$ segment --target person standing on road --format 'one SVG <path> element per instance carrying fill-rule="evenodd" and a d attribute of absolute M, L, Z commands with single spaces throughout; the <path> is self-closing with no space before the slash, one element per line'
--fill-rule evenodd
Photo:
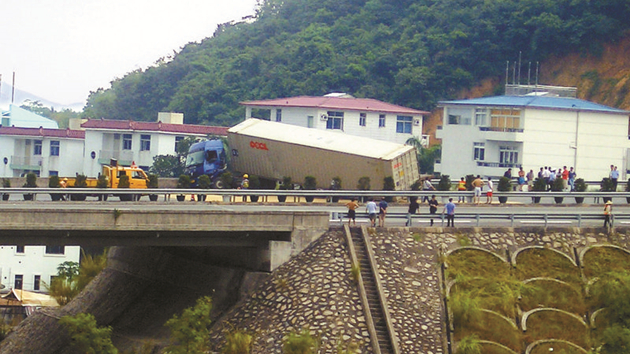
<path fill-rule="evenodd" d="M 473 180 L 472 185 L 474 188 L 474 201 L 475 205 L 480 203 L 481 191 L 484 184 L 483 180 L 480 177 L 480 175 L 477 175 L 477 179 Z"/>
<path fill-rule="evenodd" d="M 373 199 L 372 197 L 366 205 L 366 211 L 368 214 L 371 223 L 371 227 L 375 227 L 376 225 L 376 219 L 378 208 L 376 204 Z"/>
<path fill-rule="evenodd" d="M 354 226 L 356 226 L 356 210 L 359 206 L 358 201 L 357 203 L 356 198 L 352 198 L 350 202 L 345 205 L 348 207 L 348 226 L 350 226 L 350 222 L 352 221 Z"/>
<path fill-rule="evenodd" d="M 487 199 L 486 204 L 492 204 L 493 198 L 493 183 L 490 176 L 489 178 L 488 176 L 487 186 L 488 190 L 486 193 Z"/>
<path fill-rule="evenodd" d="M 575 191 L 575 184 L 576 172 L 575 172 L 573 167 L 570 167 L 569 173 L 568 176 L 568 183 L 570 187 L 570 191 L 572 192 Z"/>
<path fill-rule="evenodd" d="M 532 188 L 534 180 L 534 174 L 533 169 L 530 169 L 526 176 L 527 181 L 528 191 Z"/>
<path fill-rule="evenodd" d="M 432 195 L 430 200 L 429 201 L 429 212 L 431 215 L 435 215 L 437 213 L 438 207 L 438 202 L 435 195 Z M 434 222 L 434 220 L 432 216 L 430 219 L 430 226 L 433 226 Z"/>
<path fill-rule="evenodd" d="M 450 198 L 449 197 L 449 201 L 445 206 L 442 214 L 446 214 L 447 222 L 447 227 L 454 227 L 455 205 L 452 201 L 454 199 Z"/>
<path fill-rule="evenodd" d="M 417 197 L 410 197 L 410 202 L 408 210 L 406 225 L 404 226 L 412 226 L 411 215 L 416 214 L 419 208 L 419 205 L 417 201 Z"/>
<path fill-rule="evenodd" d="M 249 187 L 249 183 L 248 174 L 244 174 L 242 179 L 241 184 L 239 189 L 248 189 Z M 247 196 L 245 195 L 242 196 L 242 201 L 245 202 L 247 202 Z"/>
<path fill-rule="evenodd" d="M 612 223 L 611 219 L 612 213 L 612 204 L 613 204 L 611 200 L 610 200 L 605 203 L 604 212 L 604 228 L 608 227 L 607 226 L 607 224 L 609 228 L 612 228 Z"/>
<path fill-rule="evenodd" d="M 523 191 L 523 187 L 526 183 L 525 172 L 521 166 L 518 172 L 518 179 L 519 191 Z"/>
<path fill-rule="evenodd" d="M 388 204 L 385 199 L 385 197 L 383 197 L 379 203 L 379 227 L 384 227 L 384 224 L 388 206 Z"/>
<path fill-rule="evenodd" d="M 423 185 L 422 190 L 425 192 L 431 191 L 435 191 L 435 187 L 431 184 L 430 178 L 426 178 L 423 183 Z M 423 204 L 426 200 L 428 203 L 429 199 L 428 195 L 424 195 L 422 200 Z"/>
<path fill-rule="evenodd" d="M 466 183 L 464 177 L 461 177 L 459 183 L 458 181 L 457 189 L 459 192 L 463 192 L 466 191 Z M 458 202 L 461 203 L 465 203 L 465 196 L 460 194 Z"/>
<path fill-rule="evenodd" d="M 619 176 L 619 171 L 617 170 L 617 166 L 611 166 L 611 168 L 613 168 L 610 174 L 610 178 L 612 182 L 613 186 L 613 191 L 617 191 L 618 180 Z"/>

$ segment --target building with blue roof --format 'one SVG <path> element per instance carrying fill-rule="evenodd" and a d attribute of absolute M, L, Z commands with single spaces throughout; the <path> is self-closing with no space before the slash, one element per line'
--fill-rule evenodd
<path fill-rule="evenodd" d="M 456 179 L 469 174 L 491 177 L 501 177 L 507 169 L 512 167 L 513 177 L 521 167 L 527 172 L 533 169 L 535 176 L 541 167 L 548 166 L 555 170 L 566 166 L 575 168 L 577 177 L 592 181 L 607 177 L 611 165 L 617 166 L 622 173 L 621 178 L 625 180 L 629 168 L 630 154 L 630 133 L 629 120 L 630 112 L 575 98 L 531 90 L 521 95 L 508 95 L 439 102 L 443 112 L 443 126 L 438 129 L 436 136 L 442 140 L 442 161 L 436 164 L 435 170 Z"/>
<path fill-rule="evenodd" d="M 15 105 L 11 104 L 8 111 L 3 111 L 0 124 L 5 127 L 35 128 L 59 129 L 58 124 L 56 121 L 39 115 Z"/>

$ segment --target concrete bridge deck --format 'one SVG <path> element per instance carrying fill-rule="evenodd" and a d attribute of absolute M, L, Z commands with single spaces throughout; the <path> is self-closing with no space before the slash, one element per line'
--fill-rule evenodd
<path fill-rule="evenodd" d="M 329 228 L 329 212 L 279 211 L 237 211 L 174 209 L 127 209 L 123 208 L 89 209 L 78 206 L 57 209 L 43 208 L 3 208 L 0 214 L 0 244 L 11 245 L 68 245 L 91 246 L 204 246 L 215 250 L 218 255 L 232 258 L 236 265 L 267 271 L 272 270 L 302 250 Z"/>

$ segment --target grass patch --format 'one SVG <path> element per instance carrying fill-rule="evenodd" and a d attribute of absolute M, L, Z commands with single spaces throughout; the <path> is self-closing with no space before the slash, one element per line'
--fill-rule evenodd
<path fill-rule="evenodd" d="M 579 269 L 568 259 L 555 251 L 539 248 L 529 248 L 518 253 L 516 261 L 516 270 L 515 274 L 518 279 L 524 280 L 537 277 L 546 277 L 564 281 L 581 287 L 582 281 Z"/>
<path fill-rule="evenodd" d="M 493 278 L 458 278 L 456 283 L 451 289 L 451 297 L 456 298 L 463 296 L 476 299 L 477 305 L 481 308 L 497 312 L 507 317 L 514 318 L 516 315 L 516 303 L 523 283 L 514 280 L 506 279 L 499 282 Z"/>
<path fill-rule="evenodd" d="M 595 277 L 599 277 L 609 272 L 626 270 L 630 269 L 630 254 L 614 247 L 607 247 L 595 247 L 590 249 L 584 254 L 583 261 L 583 271 L 585 276 L 589 278 Z"/>
<path fill-rule="evenodd" d="M 543 339 L 563 339 L 586 349 L 590 348 L 590 336 L 589 329 L 581 323 L 575 318 L 567 314 L 555 311 L 542 311 L 531 314 L 528 318 L 526 335 L 528 343 Z"/>
<path fill-rule="evenodd" d="M 585 302 L 580 290 L 576 289 L 570 285 L 547 280 L 538 280 L 528 283 L 529 287 L 526 287 L 522 294 L 522 298 L 519 304 L 523 311 L 528 311 L 536 308 L 549 307 L 556 308 L 582 316 L 587 310 Z"/>
<path fill-rule="evenodd" d="M 573 354 L 583 354 L 585 353 L 576 348 L 564 343 L 558 342 L 552 343 L 546 343 L 538 345 L 529 353 L 532 354 L 547 354 L 552 353 Z"/>
<path fill-rule="evenodd" d="M 471 322 L 456 324 L 455 331 L 455 340 L 459 341 L 466 337 L 476 335 L 479 339 L 497 342 L 519 353 L 523 350 L 523 337 L 521 331 L 512 327 L 506 320 L 495 314 L 484 312 L 480 312 L 479 318 Z"/>
<path fill-rule="evenodd" d="M 448 266 L 446 272 L 448 279 L 454 279 L 459 276 L 470 277 L 492 277 L 505 279 L 510 277 L 510 265 L 499 258 L 487 252 L 475 249 L 460 249 L 450 254 L 446 259 Z"/>

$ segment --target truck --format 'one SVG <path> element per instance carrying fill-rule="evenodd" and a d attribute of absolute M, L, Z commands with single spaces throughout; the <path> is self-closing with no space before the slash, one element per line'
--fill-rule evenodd
<path fill-rule="evenodd" d="M 133 162 L 131 166 L 119 166 L 116 159 L 111 159 L 109 165 L 103 165 L 102 168 L 101 176 L 105 176 L 106 188 L 119 188 L 120 179 L 123 175 L 127 175 L 129 178 L 129 189 L 146 189 L 148 185 L 148 177 L 144 170 L 135 165 Z M 73 177 L 60 177 L 60 180 L 66 183 L 67 187 L 75 187 L 77 182 L 78 176 Z M 87 177 L 85 180 L 87 188 L 98 188 L 98 178 L 94 177 Z M 132 199 L 138 199 L 139 195 L 133 196 L 129 194 L 120 194 L 119 196 L 121 200 Z M 98 194 L 99 198 L 105 194 Z M 80 196 L 74 198 L 82 198 Z M 107 199 L 106 194 L 104 199 Z"/>
<path fill-rule="evenodd" d="M 291 177 L 293 181 L 303 181 L 306 176 L 315 176 L 318 190 L 330 188 L 333 178 L 340 178 L 346 189 L 356 189 L 359 178 L 369 177 L 372 189 L 380 189 L 385 178 L 392 177 L 395 185 L 395 190 L 409 190 L 419 177 L 416 150 L 411 146 L 356 136 L 341 132 L 308 128 L 282 123 L 250 118 L 228 129 L 227 146 L 220 140 L 207 140 L 193 144 L 190 148 L 186 164 L 187 171 L 195 181 L 202 174 L 209 175 L 216 188 L 222 187 L 220 176 L 230 169 L 235 175 L 242 174 L 256 175 L 261 179 L 279 181 L 286 177 Z M 231 161 L 226 161 L 228 155 Z"/>

